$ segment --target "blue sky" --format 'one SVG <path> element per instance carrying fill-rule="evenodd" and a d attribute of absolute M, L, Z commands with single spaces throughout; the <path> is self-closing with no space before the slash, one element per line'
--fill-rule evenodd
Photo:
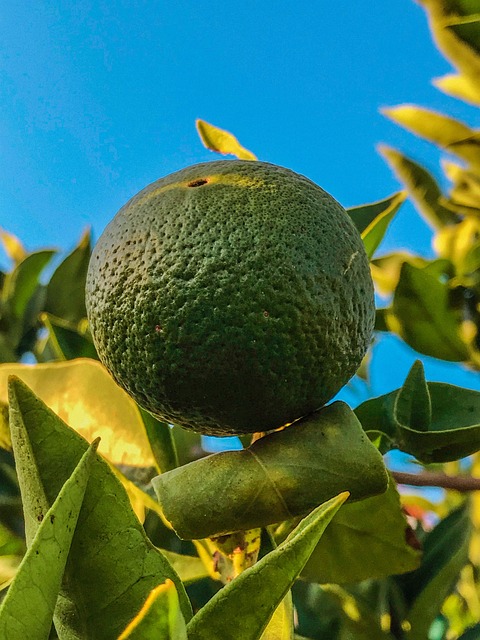
<path fill-rule="evenodd" d="M 57 2 L 44 0 L 22 3 L 6 0 L 0 15 L 0 90 L 3 112 L 0 121 L 0 226 L 18 235 L 30 249 L 48 246 L 71 249 L 85 227 L 91 226 L 96 239 L 117 210 L 136 192 L 152 181 L 186 165 L 217 158 L 201 146 L 193 122 L 199 117 L 231 131 L 262 160 L 284 165 L 313 179 L 346 206 L 377 200 L 397 191 L 400 186 L 374 148 L 381 141 L 404 150 L 438 174 L 438 155 L 430 146 L 396 127 L 379 113 L 379 107 L 414 101 L 475 124 L 476 111 L 434 89 L 430 80 L 451 70 L 449 65 L 432 44 L 423 10 L 411 0 L 368 3 L 216 1 L 194 2 L 99 1 Z M 382 342 L 378 349 L 372 374 L 376 392 L 401 385 L 415 354 L 395 339 Z M 410 206 L 403 207 L 381 250 L 405 247 L 431 256 L 430 233 Z M 480 389 L 478 377 L 455 366 L 425 359 L 428 377 Z M 6 265 L 5 256 L 0 253 L 0 264 Z"/>

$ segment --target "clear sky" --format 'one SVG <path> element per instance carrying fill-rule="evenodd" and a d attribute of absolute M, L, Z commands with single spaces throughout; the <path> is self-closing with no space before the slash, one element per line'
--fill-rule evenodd
<path fill-rule="evenodd" d="M 445 112 L 474 124 L 478 114 L 464 104 L 438 92 L 430 80 L 451 70 L 449 65 L 432 44 L 423 9 L 411 0 L 365 2 L 217 1 L 70 1 L 36 0 L 21 3 L 5 0 L 0 11 L 1 100 L 0 139 L 0 226 L 18 235 L 30 249 L 48 246 L 71 249 L 85 227 L 91 226 L 96 239 L 117 210 L 136 192 L 155 179 L 193 163 L 215 159 L 216 155 L 202 148 L 193 123 L 199 117 L 232 132 L 262 160 L 284 165 L 313 179 L 347 207 L 384 198 L 400 188 L 374 147 L 379 141 L 397 146 L 438 173 L 438 155 L 430 146 L 396 127 L 379 113 L 379 108 L 412 101 Z M 400 386 L 415 356 L 412 351 L 393 338 L 378 347 L 373 378 L 375 392 Z M 403 246 L 431 256 L 430 233 L 410 206 L 405 206 L 394 223 L 380 252 Z M 437 364 L 425 357 L 428 377 L 480 389 L 479 377 L 450 364 Z M 0 265 L 7 262 L 0 252 Z"/>

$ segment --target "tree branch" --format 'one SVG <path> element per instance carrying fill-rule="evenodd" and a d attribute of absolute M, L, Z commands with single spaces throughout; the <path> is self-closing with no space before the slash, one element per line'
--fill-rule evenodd
<path fill-rule="evenodd" d="M 461 492 L 467 492 L 480 490 L 480 478 L 466 475 L 450 476 L 443 473 L 429 472 L 424 471 L 417 474 L 394 471 L 390 472 L 398 484 L 417 486 L 424 486 L 438 487 L 448 489 L 452 489 Z"/>

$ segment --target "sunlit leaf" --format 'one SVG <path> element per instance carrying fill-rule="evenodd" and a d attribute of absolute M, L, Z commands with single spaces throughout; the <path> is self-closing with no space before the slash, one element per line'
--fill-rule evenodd
<path fill-rule="evenodd" d="M 472 81 L 468 76 L 455 74 L 448 74 L 442 77 L 434 79 L 433 84 L 445 93 L 475 105 L 480 106 L 480 90 L 478 84 Z"/>
<path fill-rule="evenodd" d="M 14 263 L 20 263 L 27 256 L 27 252 L 25 248 L 19 238 L 12 234 L 1 228 L 0 229 L 0 240 L 7 255 Z"/>
<path fill-rule="evenodd" d="M 0 365 L 0 401 L 7 402 L 7 380 L 9 375 L 17 375 L 56 413 L 88 441 L 101 437 L 99 451 L 112 463 L 146 467 L 154 465 L 154 459 L 148 441 L 140 412 L 133 400 L 115 384 L 112 378 L 98 361 L 86 359 L 79 359 L 66 362 L 49 363 L 36 365 L 10 364 Z"/>
<path fill-rule="evenodd" d="M 187 626 L 189 640 L 258 640 L 276 609 L 288 592 L 329 523 L 348 496 L 345 492 L 318 507 L 303 520 L 284 542 L 224 587 L 195 615 Z M 226 624 L 226 620 L 241 621 L 241 626 L 237 624 Z M 254 600 L 252 604 L 252 593 Z"/>
<path fill-rule="evenodd" d="M 398 283 L 403 263 L 407 262 L 415 267 L 424 269 L 428 273 L 441 277 L 447 276 L 451 278 L 454 274 L 454 267 L 448 260 L 442 259 L 429 261 L 419 256 L 414 255 L 406 251 L 402 251 L 385 255 L 375 259 L 370 262 L 371 273 L 377 290 L 380 295 L 387 296 L 393 294 Z M 384 330 L 388 330 L 385 324 Z"/>
<path fill-rule="evenodd" d="M 470 2 L 463 0 L 452 0 L 448 2 L 440 2 L 436 0 L 420 0 L 427 12 L 430 25 L 436 44 L 462 74 L 470 78 L 472 82 L 478 82 L 480 75 L 480 57 L 478 53 L 478 42 L 472 39 L 470 33 L 463 33 L 454 26 L 462 22 L 462 18 L 477 20 L 478 6 L 475 0 Z"/>
<path fill-rule="evenodd" d="M 151 591 L 141 610 L 120 635 L 118 640 L 187 640 L 186 625 L 180 609 L 178 595 L 174 583 L 168 579 Z"/>
<path fill-rule="evenodd" d="M 442 162 L 443 168 L 448 178 L 453 183 L 453 187 L 450 189 L 449 198 L 446 205 L 457 208 L 461 207 L 465 209 L 467 213 L 472 213 L 476 215 L 480 212 L 480 177 L 478 173 L 466 169 L 453 162 Z"/>
<path fill-rule="evenodd" d="M 446 115 L 413 105 L 403 105 L 396 107 L 382 109 L 382 113 L 398 124 L 406 128 L 417 135 L 428 140 L 448 152 L 456 155 L 468 162 L 475 164 L 480 164 L 480 135 L 465 124 Z"/>
<path fill-rule="evenodd" d="M 227 535 L 218 536 L 208 539 L 209 546 L 213 551 L 212 555 L 215 559 L 215 567 L 220 575 L 220 580 L 225 584 L 236 578 L 240 574 L 256 562 L 259 554 L 261 542 L 261 528 L 237 531 Z"/>
<path fill-rule="evenodd" d="M 399 192 L 381 201 L 348 209 L 347 211 L 361 234 L 362 238 L 368 257 L 371 258 L 381 242 L 387 230 L 389 225 L 407 196 L 406 192 Z"/>
<path fill-rule="evenodd" d="M 480 219 L 470 217 L 457 224 L 443 228 L 439 231 L 434 240 L 434 246 L 438 254 L 448 259 L 455 265 L 457 275 L 470 274 L 475 266 L 475 259 L 472 251 L 478 242 L 480 231 Z"/>
<path fill-rule="evenodd" d="M 235 156 L 240 159 L 249 160 L 253 161 L 257 159 L 255 155 L 241 145 L 234 135 L 205 121 L 198 119 L 196 121 L 197 131 L 204 146 L 208 149 L 223 154 L 230 154 Z"/>
<path fill-rule="evenodd" d="M 398 178 L 404 185 L 412 198 L 420 213 L 433 228 L 441 228 L 445 225 L 452 224 L 458 221 L 458 216 L 448 208 L 441 204 L 442 193 L 437 183 L 431 174 L 423 167 L 398 151 L 386 145 L 379 145 L 378 150 L 388 163 Z"/>
<path fill-rule="evenodd" d="M 178 577 L 164 556 L 152 545 L 132 510 L 125 490 L 100 455 L 95 455 L 88 485 L 72 543 L 60 596 L 55 613 L 55 625 L 60 637 L 87 637 L 92 640 L 114 640 L 139 610 L 152 589 L 169 577 L 175 584 L 179 595 L 181 610 L 187 620 L 190 616 L 190 606 L 183 587 Z M 10 419 L 15 457 L 26 461 L 27 474 L 19 477 L 26 520 L 32 529 L 46 514 L 45 506 L 53 503 L 61 488 L 88 447 L 87 442 L 63 422 L 17 378 L 12 378 L 10 389 Z"/>
<path fill-rule="evenodd" d="M 152 482 L 165 515 L 179 536 L 186 539 L 203 538 L 263 526 L 304 514 L 341 491 L 350 491 L 353 501 L 384 492 L 388 481 L 382 458 L 375 447 L 369 441 L 351 410 L 345 403 L 335 402 L 287 428 L 256 440 L 248 449 L 223 452 L 204 458 L 158 476 Z"/>
<path fill-rule="evenodd" d="M 94 443 L 84 454 L 71 476 L 66 481 L 52 505 L 45 514 L 0 608 L 0 633 L 2 637 L 14 640 L 22 638 L 48 638 L 54 611 L 60 589 L 69 551 L 86 489 L 97 443 Z M 32 461 L 20 456 L 18 462 L 21 466 Z"/>

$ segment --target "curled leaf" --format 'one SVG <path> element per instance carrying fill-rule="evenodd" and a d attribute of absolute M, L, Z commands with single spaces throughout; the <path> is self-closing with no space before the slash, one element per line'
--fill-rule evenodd
<path fill-rule="evenodd" d="M 349 491 L 354 501 L 386 491 L 388 480 L 382 457 L 367 438 L 354 414 L 344 402 L 336 402 L 281 431 L 275 432 L 255 441 L 248 449 L 215 454 L 163 474 L 152 481 L 166 518 L 180 537 L 188 539 L 208 537 L 263 526 L 304 514 L 341 491 Z"/>

